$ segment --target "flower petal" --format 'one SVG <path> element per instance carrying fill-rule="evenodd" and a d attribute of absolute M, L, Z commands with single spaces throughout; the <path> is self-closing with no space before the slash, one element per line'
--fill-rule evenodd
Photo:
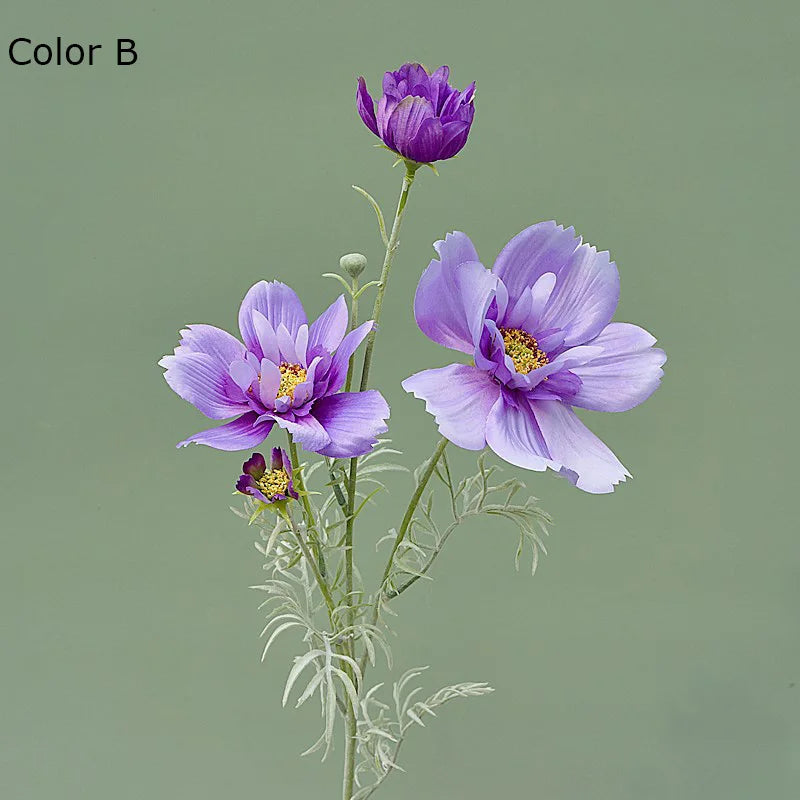
<path fill-rule="evenodd" d="M 436 343 L 466 353 L 472 353 L 488 307 L 497 286 L 497 278 L 477 261 L 454 264 L 432 260 L 422 276 L 415 293 L 414 308 L 416 321 L 423 333 Z"/>
<path fill-rule="evenodd" d="M 515 369 L 510 384 L 515 388 L 528 392 L 533 390 L 545 380 L 564 370 L 571 370 L 575 367 L 588 362 L 601 352 L 599 348 L 587 345 L 566 349 L 547 364 L 526 374 L 518 374 Z"/>
<path fill-rule="evenodd" d="M 300 326 L 295 337 L 295 350 L 297 358 L 297 363 L 304 367 L 308 366 L 307 354 L 309 335 L 309 327 L 306 323 Z"/>
<path fill-rule="evenodd" d="M 308 344 L 310 357 L 314 357 L 316 349 L 320 348 L 328 353 L 333 353 L 341 343 L 348 327 L 348 310 L 344 295 L 340 295 L 310 326 Z"/>
<path fill-rule="evenodd" d="M 611 450 L 582 423 L 571 408 L 559 401 L 548 400 L 530 402 L 538 426 L 552 459 L 561 465 L 560 473 L 579 488 L 590 493 L 608 493 L 613 491 L 613 487 L 630 475 Z"/>
<path fill-rule="evenodd" d="M 359 77 L 356 98 L 357 108 L 362 120 L 375 135 L 378 135 L 378 131 L 375 113 L 374 102 L 367 88 L 364 77 Z"/>
<path fill-rule="evenodd" d="M 202 431 L 179 443 L 177 447 L 182 447 L 192 443 L 203 444 L 221 450 L 229 451 L 244 450 L 257 446 L 267 437 L 273 427 L 273 423 L 269 421 L 256 425 L 254 424 L 259 415 L 249 411 L 238 418 L 218 427 Z"/>
<path fill-rule="evenodd" d="M 550 271 L 557 275 L 565 267 L 572 255 L 580 244 L 580 238 L 576 236 L 573 227 L 565 229 L 553 221 L 548 221 L 535 224 L 519 233 L 508 242 L 498 256 L 492 270 L 501 279 L 508 289 L 512 303 L 516 301 L 523 292 L 534 286 L 541 275 Z"/>
<path fill-rule="evenodd" d="M 275 420 L 279 426 L 287 430 L 292 436 L 307 452 L 320 452 L 331 443 L 331 438 L 319 421 L 309 414 L 305 416 L 292 419 L 276 416 Z"/>
<path fill-rule="evenodd" d="M 441 122 L 438 118 L 432 117 L 424 120 L 417 133 L 409 143 L 407 149 L 407 157 L 415 161 L 422 163 L 432 162 L 440 158 L 443 140 L 443 130 Z"/>
<path fill-rule="evenodd" d="M 608 252 L 597 252 L 596 248 L 584 243 L 574 252 L 569 261 L 557 274 L 556 284 L 542 313 L 540 325 L 546 328 L 561 328 L 565 334 L 565 346 L 585 343 L 599 334 L 611 320 L 619 299 L 620 284 L 618 271 Z"/>
<path fill-rule="evenodd" d="M 528 317 L 522 321 L 521 325 L 525 330 L 534 331 L 538 333 L 542 332 L 543 328 L 541 322 L 544 310 L 555 288 L 557 277 L 553 272 L 546 272 L 539 277 L 536 282 L 530 290 L 531 304 Z M 561 337 L 561 345 L 563 345 L 563 337 Z"/>
<path fill-rule="evenodd" d="M 554 469 L 560 468 L 550 460 L 546 445 L 529 403 L 524 398 L 517 396 L 517 402 L 513 402 L 510 397 L 503 395 L 496 401 L 488 416 L 486 428 L 486 440 L 489 447 L 499 456 L 510 463 L 523 468 L 543 472 L 548 466 Z"/>
<path fill-rule="evenodd" d="M 433 106 L 436 113 L 438 113 L 448 93 L 449 67 L 444 64 L 432 73 L 429 80 L 430 92 L 430 98 Z"/>
<path fill-rule="evenodd" d="M 357 392 L 333 394 L 321 399 L 315 403 L 312 412 L 329 436 L 330 443 L 318 452 L 324 455 L 335 458 L 347 458 L 363 455 L 370 451 L 377 442 L 377 437 L 388 430 L 385 420 L 389 417 L 390 411 L 386 401 L 377 390 L 370 390 L 363 392 Z"/>
<path fill-rule="evenodd" d="M 292 364 L 299 363 L 300 359 L 296 347 L 296 338 L 288 329 L 285 325 L 281 324 L 276 327 L 276 337 L 280 353 L 280 362 L 287 362 Z"/>
<path fill-rule="evenodd" d="M 243 474 L 239 476 L 235 486 L 237 491 L 243 494 L 248 494 L 264 501 L 265 499 L 258 489 L 255 481 L 251 475 L 247 474 Z"/>
<path fill-rule="evenodd" d="M 292 477 L 292 466 L 287 454 L 281 447 L 273 447 L 271 454 L 271 470 L 282 469 L 287 473 L 287 476 Z"/>
<path fill-rule="evenodd" d="M 294 337 L 302 324 L 307 324 L 307 319 L 301 303 L 295 292 L 289 286 L 277 281 L 272 282 L 258 281 L 246 294 L 239 311 L 239 326 L 245 345 L 259 356 L 264 355 L 259 348 L 252 320 L 252 312 L 256 310 L 263 314 L 274 330 L 282 323 Z"/>
<path fill-rule="evenodd" d="M 295 409 L 295 413 L 298 413 L 298 407 L 303 406 L 313 396 L 315 384 L 315 373 L 321 361 L 321 357 L 317 357 L 312 361 L 307 370 L 306 380 L 300 383 L 295 386 L 291 406 Z"/>
<path fill-rule="evenodd" d="M 390 149 L 393 145 L 393 140 L 389 137 L 388 125 L 392 115 L 400 100 L 386 92 L 377 103 L 376 121 L 379 136 Z"/>
<path fill-rule="evenodd" d="M 611 323 L 589 344 L 603 348 L 601 355 L 572 370 L 581 380 L 582 384 L 575 396 L 570 400 L 570 404 L 588 409 L 611 412 L 626 411 L 642 403 L 658 388 L 663 372 L 661 368 L 667 358 L 662 350 L 652 346 L 657 340 L 641 327 L 626 323 Z"/>
<path fill-rule="evenodd" d="M 470 239 L 466 234 L 460 231 L 456 231 L 446 234 L 445 239 L 436 241 L 433 246 L 439 256 L 439 260 L 444 267 L 451 268 L 465 262 L 480 261 L 477 251 Z"/>
<path fill-rule="evenodd" d="M 528 332 L 533 329 L 529 326 L 524 325 L 530 316 L 533 305 L 533 299 L 532 290 L 524 291 L 514 302 L 507 307 L 506 311 L 502 316 L 498 317 L 497 323 L 500 327 L 509 328 L 521 328 Z"/>
<path fill-rule="evenodd" d="M 486 426 L 489 413 L 500 396 L 500 388 L 487 373 L 469 365 L 453 364 L 442 368 L 425 370 L 406 379 L 402 384 L 404 389 L 425 402 L 426 411 L 434 416 L 440 433 L 459 447 L 470 450 L 482 450 L 486 444 Z"/>
<path fill-rule="evenodd" d="M 264 358 L 276 363 L 280 362 L 280 354 L 276 332 L 268 319 L 258 310 L 251 311 L 251 322 L 258 347 L 250 347 L 250 349 L 259 359 Z"/>
<path fill-rule="evenodd" d="M 231 363 L 228 369 L 228 373 L 236 385 L 240 388 L 243 393 L 249 389 L 258 376 L 258 372 L 248 360 L 238 360 Z"/>
<path fill-rule="evenodd" d="M 242 467 L 243 472 L 257 480 L 264 476 L 266 469 L 266 461 L 263 454 L 256 452 L 246 461 L 245 461 Z"/>
<path fill-rule="evenodd" d="M 407 96 L 395 107 L 387 124 L 387 144 L 402 155 L 408 158 L 414 158 L 410 153 L 410 145 L 425 120 L 433 116 L 433 111 L 430 101 L 425 98 L 417 96 Z"/>
<path fill-rule="evenodd" d="M 443 131 L 441 149 L 440 148 L 439 159 L 447 159 L 452 157 L 458 153 L 465 145 L 470 131 L 471 121 L 459 120 L 453 120 L 444 123 L 442 127 Z"/>
<path fill-rule="evenodd" d="M 581 379 L 571 371 L 563 369 L 553 374 L 549 375 L 547 381 L 539 382 L 532 391 L 527 393 L 528 399 L 545 400 L 561 400 L 570 406 L 581 385 Z"/>
<path fill-rule="evenodd" d="M 343 385 L 346 377 L 349 361 L 354 352 L 375 326 L 371 320 L 364 323 L 347 334 L 338 348 L 331 362 L 327 378 L 328 382 L 327 393 L 337 392 Z"/>
<path fill-rule="evenodd" d="M 229 333 L 214 326 L 203 324 L 194 324 L 181 331 L 180 349 L 186 352 L 192 352 L 205 353 L 211 356 L 227 369 L 228 365 L 235 360 L 244 357 L 245 349 L 241 342 Z"/>
<path fill-rule="evenodd" d="M 166 369 L 164 377 L 170 387 L 183 399 L 189 402 L 210 419 L 226 419 L 242 413 L 247 410 L 246 401 L 242 392 L 229 375 L 227 369 L 219 359 L 205 353 L 193 352 L 184 352 L 179 349 L 179 355 L 165 356 L 158 363 Z"/>
<path fill-rule="evenodd" d="M 281 379 L 281 375 L 279 367 L 275 363 L 265 358 L 261 362 L 260 368 L 259 393 L 259 398 L 263 406 L 268 409 L 273 408 L 279 391 Z"/>

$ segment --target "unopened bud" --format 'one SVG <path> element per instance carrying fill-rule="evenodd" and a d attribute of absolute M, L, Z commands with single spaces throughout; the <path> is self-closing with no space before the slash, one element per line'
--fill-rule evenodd
<path fill-rule="evenodd" d="M 351 253 L 345 255 L 340 258 L 340 265 L 341 269 L 353 278 L 357 278 L 364 270 L 367 264 L 367 260 L 365 256 L 359 253 Z"/>

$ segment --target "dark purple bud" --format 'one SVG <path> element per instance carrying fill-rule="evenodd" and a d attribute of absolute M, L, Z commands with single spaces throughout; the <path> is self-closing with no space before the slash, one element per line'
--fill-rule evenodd
<path fill-rule="evenodd" d="M 251 496 L 267 504 L 271 504 L 291 498 L 295 499 L 299 497 L 293 486 L 291 463 L 285 451 L 276 446 L 271 453 L 270 467 L 268 471 L 264 456 L 256 452 L 243 466 L 244 473 L 239 478 L 236 484 L 237 491 Z"/>
<path fill-rule="evenodd" d="M 398 71 L 385 73 L 383 81 L 383 94 L 376 107 L 363 77 L 359 77 L 356 98 L 358 112 L 365 124 L 389 148 L 405 159 L 420 163 L 428 163 L 453 157 L 465 146 L 473 120 L 475 84 L 471 83 L 463 92 L 449 85 L 449 68 L 444 65 L 431 74 L 419 64 L 404 64 Z"/>

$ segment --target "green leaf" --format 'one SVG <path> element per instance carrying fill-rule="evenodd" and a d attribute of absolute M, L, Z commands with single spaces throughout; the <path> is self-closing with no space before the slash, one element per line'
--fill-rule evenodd
<path fill-rule="evenodd" d="M 376 200 L 365 190 L 357 185 L 353 185 L 352 188 L 366 198 L 373 208 L 376 214 L 382 241 L 385 246 L 388 246 L 388 239 L 384 216 Z"/>
<path fill-rule="evenodd" d="M 322 277 L 330 278 L 334 279 L 338 281 L 342 284 L 349 296 L 353 296 L 352 290 L 350 286 L 344 278 L 340 275 L 336 273 L 323 273 Z"/>
<path fill-rule="evenodd" d="M 379 286 L 381 282 L 377 280 L 373 280 L 365 284 L 353 295 L 353 299 L 358 300 L 365 290 L 374 286 Z"/>

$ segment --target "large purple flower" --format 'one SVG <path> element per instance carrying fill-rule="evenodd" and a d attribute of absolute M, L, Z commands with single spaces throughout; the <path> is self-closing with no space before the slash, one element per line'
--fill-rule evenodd
<path fill-rule="evenodd" d="M 365 124 L 391 150 L 412 161 L 428 163 L 453 157 L 464 147 L 473 121 L 475 84 L 471 83 L 463 92 L 448 84 L 449 68 L 444 65 L 431 74 L 420 64 L 407 63 L 394 72 L 386 72 L 383 79 L 383 95 L 378 102 L 376 114 L 374 101 L 368 91 L 363 77 L 359 78 L 356 98 L 358 111 Z"/>
<path fill-rule="evenodd" d="M 435 416 L 440 432 L 460 447 L 477 451 L 487 445 L 499 456 L 515 465 L 534 470 L 555 469 L 584 491 L 605 494 L 630 474 L 614 455 L 578 418 L 571 407 L 613 412 L 629 410 L 645 400 L 658 387 L 666 357 L 646 330 L 628 323 L 611 322 L 619 298 L 619 275 L 609 255 L 581 242 L 572 228 L 565 229 L 554 222 L 541 222 L 521 232 L 504 247 L 490 272 L 481 264 L 471 240 L 459 231 L 434 244 L 440 259 L 431 262 L 421 279 L 414 299 L 417 325 L 434 342 L 471 355 L 475 365 L 455 364 L 418 373 L 402 382 L 405 389 L 426 402 L 426 409 Z"/>
<path fill-rule="evenodd" d="M 352 457 L 366 453 L 375 445 L 377 436 L 386 431 L 389 408 L 379 392 L 340 393 L 352 354 L 374 326 L 370 320 L 346 335 L 349 311 L 342 295 L 309 327 L 303 307 L 294 291 L 283 283 L 261 281 L 249 289 L 239 309 L 239 326 L 244 344 L 222 329 L 207 325 L 191 325 L 180 333 L 182 337 L 173 355 L 166 356 L 158 363 L 166 368 L 165 379 L 173 390 L 211 419 L 235 419 L 221 426 L 200 432 L 179 443 L 178 447 L 194 442 L 225 450 L 245 450 L 262 443 L 276 423 L 287 430 L 306 450 L 337 458 Z"/>

